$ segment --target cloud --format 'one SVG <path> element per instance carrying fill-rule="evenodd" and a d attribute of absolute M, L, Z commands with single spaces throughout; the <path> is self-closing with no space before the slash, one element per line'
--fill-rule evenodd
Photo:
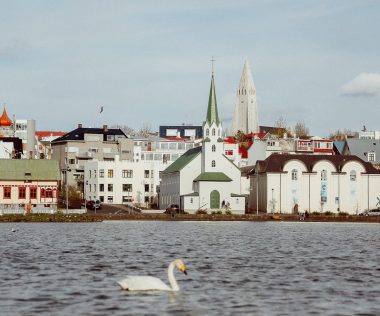
<path fill-rule="evenodd" d="M 361 73 L 341 88 L 341 94 L 345 96 L 352 96 L 356 97 L 360 96 L 369 97 L 373 97 L 380 94 L 380 74 L 376 73 Z"/>

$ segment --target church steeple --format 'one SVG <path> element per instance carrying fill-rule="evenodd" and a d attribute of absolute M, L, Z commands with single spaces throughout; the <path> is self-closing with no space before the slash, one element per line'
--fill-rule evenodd
<path fill-rule="evenodd" d="M 240 131 L 246 134 L 252 132 L 259 132 L 257 109 L 256 90 L 253 80 L 248 60 L 246 60 L 243 69 L 238 89 L 236 96 L 235 107 L 231 130 L 231 135 L 236 135 L 237 132 Z"/>
<path fill-rule="evenodd" d="M 216 97 L 214 79 L 214 75 L 212 74 L 210 90 L 209 97 L 207 114 L 206 121 L 210 126 L 214 123 L 218 126 L 220 125 L 220 122 L 218 114 Z"/>

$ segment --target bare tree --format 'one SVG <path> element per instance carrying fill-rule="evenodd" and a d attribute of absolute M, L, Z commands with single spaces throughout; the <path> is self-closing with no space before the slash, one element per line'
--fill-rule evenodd
<path fill-rule="evenodd" d="M 144 137 L 147 137 L 152 134 L 152 128 L 150 124 L 151 123 L 146 122 L 144 123 L 143 124 L 143 125 L 137 133 L 137 135 Z"/>
<path fill-rule="evenodd" d="M 309 135 L 309 128 L 307 127 L 306 126 L 304 122 L 297 122 L 294 127 L 294 132 L 297 137 L 308 137 Z"/>
<path fill-rule="evenodd" d="M 346 139 L 347 138 L 354 137 L 358 134 L 357 133 L 349 129 L 344 129 L 343 131 L 339 129 L 335 131 L 330 133 L 328 137 L 328 139 L 333 140 L 341 140 L 341 141 Z"/>
<path fill-rule="evenodd" d="M 288 137 L 292 137 L 291 129 L 288 126 L 287 128 L 287 123 L 285 118 L 282 116 L 280 116 L 275 123 L 276 133 L 276 134 L 279 138 L 283 138 L 285 134 L 286 133 Z"/>
<path fill-rule="evenodd" d="M 119 124 L 111 126 L 111 128 L 116 128 L 120 129 L 127 135 L 134 135 L 135 133 L 134 129 L 133 129 L 126 125 L 120 125 Z"/>

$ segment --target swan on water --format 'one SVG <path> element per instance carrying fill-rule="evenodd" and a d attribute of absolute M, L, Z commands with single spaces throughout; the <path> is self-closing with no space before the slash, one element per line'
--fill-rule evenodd
<path fill-rule="evenodd" d="M 121 287 L 122 289 L 132 291 L 147 291 L 151 290 L 172 291 L 179 291 L 179 287 L 176 280 L 174 276 L 174 267 L 176 267 L 185 274 L 187 274 L 185 265 L 181 259 L 176 259 L 169 264 L 168 269 L 168 277 L 170 286 L 167 285 L 162 281 L 158 278 L 150 276 L 136 276 L 128 275 L 123 279 L 117 282 Z"/>

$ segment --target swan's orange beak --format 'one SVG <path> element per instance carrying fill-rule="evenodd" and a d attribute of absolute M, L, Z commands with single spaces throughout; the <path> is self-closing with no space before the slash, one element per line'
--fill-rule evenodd
<path fill-rule="evenodd" d="M 187 273 L 185 265 L 182 265 L 180 269 L 180 271 L 184 273 L 186 276 L 187 274 Z"/>

